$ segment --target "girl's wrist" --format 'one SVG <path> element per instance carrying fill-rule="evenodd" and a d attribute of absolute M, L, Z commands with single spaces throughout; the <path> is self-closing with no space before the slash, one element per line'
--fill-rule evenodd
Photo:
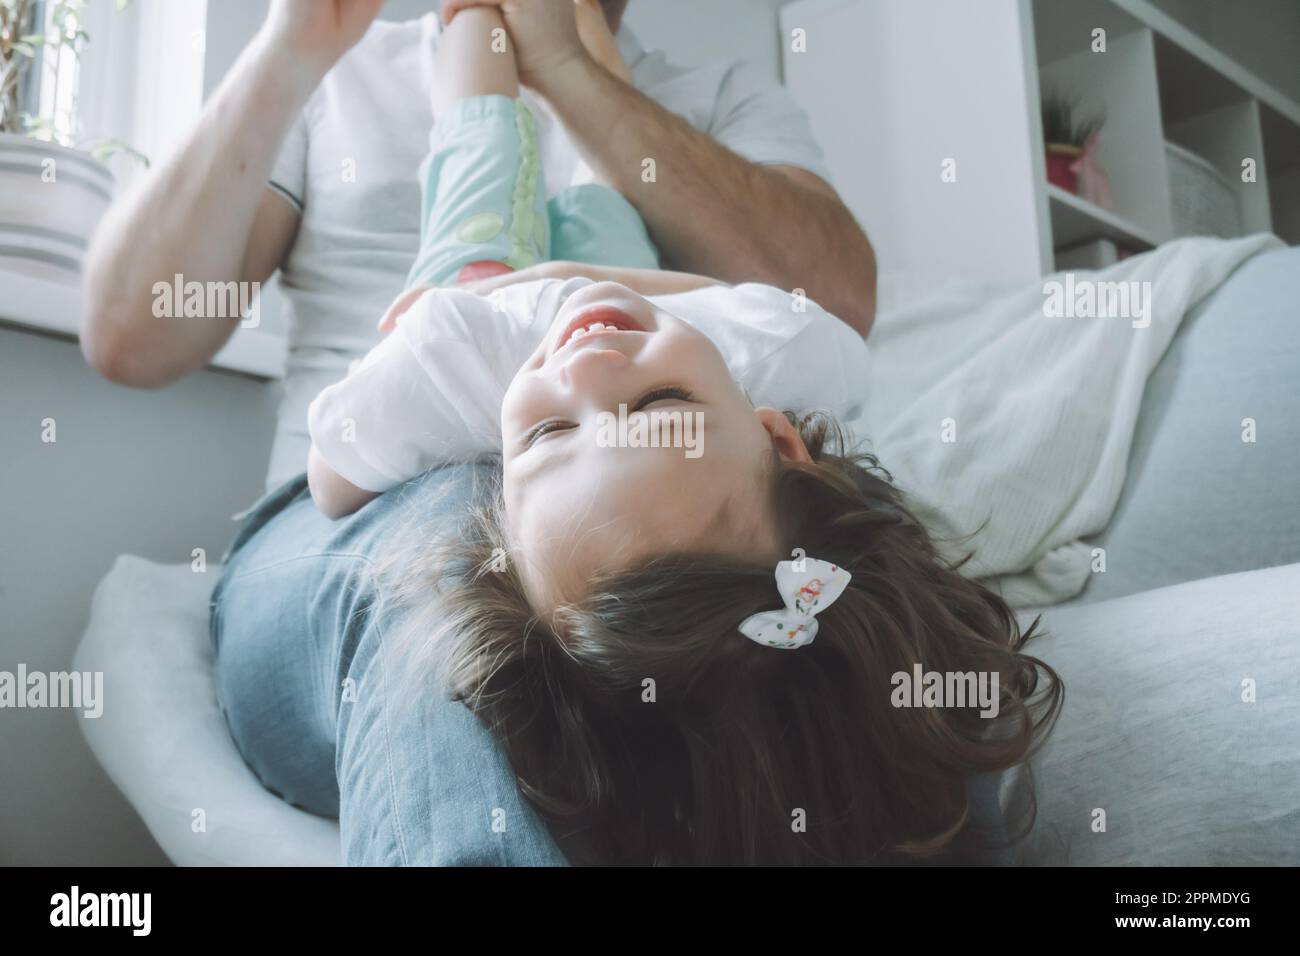
<path fill-rule="evenodd" d="M 570 55 L 558 60 L 554 63 L 526 74 L 521 71 L 520 80 L 554 105 L 561 102 L 572 93 L 589 92 L 594 75 L 608 76 L 607 72 L 583 49 L 579 48 Z"/>

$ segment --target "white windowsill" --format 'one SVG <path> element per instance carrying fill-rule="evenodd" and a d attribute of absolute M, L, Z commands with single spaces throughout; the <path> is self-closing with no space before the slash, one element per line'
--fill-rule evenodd
<path fill-rule="evenodd" d="M 9 271 L 0 271 L 0 323 L 74 338 L 78 338 L 84 312 L 81 288 Z M 283 378 L 286 349 L 284 338 L 256 329 L 241 327 L 207 367 L 237 372 L 264 380 Z"/>

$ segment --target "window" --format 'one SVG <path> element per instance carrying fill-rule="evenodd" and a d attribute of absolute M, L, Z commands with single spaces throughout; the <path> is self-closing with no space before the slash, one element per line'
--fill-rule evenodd
<path fill-rule="evenodd" d="M 78 85 L 79 65 L 76 53 L 78 23 L 72 10 L 64 4 L 42 0 L 29 0 L 29 32 L 48 37 L 60 36 L 68 38 L 68 42 L 36 46 L 34 59 L 25 79 L 20 109 L 38 122 L 43 133 L 57 142 L 69 145 L 80 139 L 76 125 L 76 94 Z"/>

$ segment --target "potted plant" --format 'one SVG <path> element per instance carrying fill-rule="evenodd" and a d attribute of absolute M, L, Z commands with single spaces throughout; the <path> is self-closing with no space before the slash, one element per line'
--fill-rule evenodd
<path fill-rule="evenodd" d="M 113 198 L 114 176 L 104 161 L 115 152 L 126 152 L 147 163 L 143 156 L 118 141 L 84 141 L 75 108 L 80 55 L 88 38 L 83 24 L 87 0 L 0 0 L 0 198 L 0 267 L 66 283 L 79 281 L 81 259 L 94 228 Z M 131 0 L 115 0 L 119 10 Z"/>
<path fill-rule="evenodd" d="M 1078 102 L 1058 92 L 1048 92 L 1042 103 L 1042 120 L 1047 166 L 1047 177 L 1050 182 L 1075 195 L 1080 192 L 1079 173 L 1087 152 L 1095 149 L 1098 135 L 1104 123 L 1104 115 L 1097 114 L 1077 118 Z"/>

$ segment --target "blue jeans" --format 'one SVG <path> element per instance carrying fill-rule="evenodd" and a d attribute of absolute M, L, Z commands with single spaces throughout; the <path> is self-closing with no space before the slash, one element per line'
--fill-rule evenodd
<path fill-rule="evenodd" d="M 302 475 L 263 498 L 246 519 L 229 551 L 211 602 L 211 632 L 216 658 L 217 696 L 236 746 L 266 788 L 291 804 L 314 814 L 340 818 L 344 863 L 356 865 L 563 865 L 566 858 L 519 792 L 503 752 L 466 706 L 433 692 L 400 702 L 388 696 L 394 663 L 381 653 L 385 640 L 400 624 L 400 612 L 388 605 L 371 569 L 408 516 L 406 508 L 428 503 L 453 519 L 473 490 L 476 465 L 434 470 L 388 493 L 342 521 L 331 521 L 316 511 Z"/>

